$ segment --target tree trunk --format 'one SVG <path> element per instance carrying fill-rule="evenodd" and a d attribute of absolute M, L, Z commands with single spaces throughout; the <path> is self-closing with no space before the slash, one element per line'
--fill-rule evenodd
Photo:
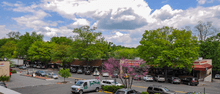
<path fill-rule="evenodd" d="M 123 85 L 125 85 L 121 77 L 120 79 Z"/>
<path fill-rule="evenodd" d="M 165 82 L 167 82 L 167 65 L 165 68 Z"/>
<path fill-rule="evenodd" d="M 130 76 L 128 79 L 128 89 L 130 86 Z"/>
<path fill-rule="evenodd" d="M 127 79 L 125 79 L 125 88 L 127 88 Z"/>

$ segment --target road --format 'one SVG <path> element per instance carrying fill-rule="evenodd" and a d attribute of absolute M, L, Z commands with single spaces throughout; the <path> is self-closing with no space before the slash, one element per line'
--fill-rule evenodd
<path fill-rule="evenodd" d="M 134 81 L 133 84 L 132 88 L 138 91 L 143 92 L 141 91 L 146 91 L 148 86 L 153 85 L 161 85 L 166 87 L 177 92 L 179 94 L 183 94 L 190 91 L 204 92 L 204 87 L 205 89 L 206 94 L 220 94 L 220 88 L 219 90 L 220 84 L 220 83 L 211 83 L 199 82 L 201 83 L 197 86 L 190 86 L 182 84 L 174 84 L 166 83 L 150 82 L 146 82 L 142 80 L 140 81 Z M 61 88 L 57 89 L 61 86 L 58 85 L 54 85 L 46 87 L 49 89 L 42 89 L 49 92 L 50 91 L 52 92 L 55 88 L 55 91 L 58 89 L 59 90 L 57 91 L 61 92 L 62 90 L 63 94 L 69 94 L 70 90 L 69 90 L 71 85 L 73 85 L 74 84 L 69 84 L 67 85 L 63 85 Z M 70 83 L 74 83 L 75 79 L 95 79 L 95 77 L 91 75 L 87 75 L 81 74 L 71 73 L 71 77 L 67 78 L 66 79 L 66 80 L 72 82 Z M 53 72 L 56 74 L 58 74 L 58 72 L 57 70 L 43 69 L 34 69 L 36 71 L 37 70 L 44 70 L 46 73 Z M 59 82 L 63 81 L 63 78 L 61 77 L 59 77 L 59 80 L 51 81 L 46 81 L 50 83 L 49 84 L 57 82 Z M 39 90 L 37 89 L 41 89 L 41 87 L 36 87 L 32 89 L 29 89 L 35 91 L 34 89 Z M 100 80 L 107 79 L 111 79 L 113 78 L 108 78 L 100 77 Z M 21 73 L 26 73 L 26 70 L 21 70 Z M 119 79 L 116 80 L 120 83 L 121 83 L 121 80 Z M 61 94 L 59 93 L 55 92 L 53 93 L 56 94 Z M 15 90 L 19 90 L 18 88 L 14 88 Z M 207 84 L 205 86 L 201 85 L 203 84 Z M 32 88 L 30 87 L 25 87 L 28 88 Z M 33 70 L 33 69 L 29 69 L 29 70 Z M 34 93 L 32 94 L 36 94 L 38 93 Z M 30 92 L 29 94 L 31 94 Z"/>

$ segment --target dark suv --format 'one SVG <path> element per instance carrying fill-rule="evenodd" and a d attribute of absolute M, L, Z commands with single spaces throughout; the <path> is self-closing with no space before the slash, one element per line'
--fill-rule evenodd
<path fill-rule="evenodd" d="M 160 94 L 178 94 L 174 91 L 172 91 L 165 87 L 160 86 L 156 85 L 152 85 L 154 86 L 149 86 L 147 90 L 148 93 L 151 94 L 159 93 Z"/>
<path fill-rule="evenodd" d="M 182 78 L 182 83 L 190 85 L 195 85 L 196 87 L 199 83 L 198 79 L 193 77 L 187 77 L 183 79 Z"/>

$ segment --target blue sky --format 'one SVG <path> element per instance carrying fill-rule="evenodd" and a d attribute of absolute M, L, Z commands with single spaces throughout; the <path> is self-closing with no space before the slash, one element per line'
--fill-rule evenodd
<path fill-rule="evenodd" d="M 214 26 L 218 28 L 220 25 L 220 0 L 18 0 L 20 1 L 12 0 L 0 0 L 0 38 L 7 37 L 6 34 L 11 31 L 19 31 L 22 35 L 26 32 L 31 32 L 35 31 L 39 34 L 43 34 L 45 36 L 44 40 L 47 41 L 54 36 L 71 36 L 75 35 L 72 33 L 73 29 L 85 25 L 94 26 L 98 27 L 96 31 L 102 32 L 107 41 L 110 41 L 117 45 L 121 45 L 129 47 L 135 47 L 139 45 L 139 42 L 145 30 L 150 30 L 160 28 L 163 26 L 168 26 L 178 28 L 180 29 L 190 25 L 192 29 L 199 21 L 207 22 L 208 21 L 212 21 Z"/>

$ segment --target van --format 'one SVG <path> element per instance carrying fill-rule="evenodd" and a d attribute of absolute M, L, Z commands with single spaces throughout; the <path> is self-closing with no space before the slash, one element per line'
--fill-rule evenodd
<path fill-rule="evenodd" d="M 91 79 L 89 80 L 81 80 L 77 81 L 75 85 L 71 86 L 71 91 L 72 93 L 76 93 L 83 94 L 83 92 L 94 91 L 98 92 L 101 87 L 100 80 L 95 79 Z"/>

